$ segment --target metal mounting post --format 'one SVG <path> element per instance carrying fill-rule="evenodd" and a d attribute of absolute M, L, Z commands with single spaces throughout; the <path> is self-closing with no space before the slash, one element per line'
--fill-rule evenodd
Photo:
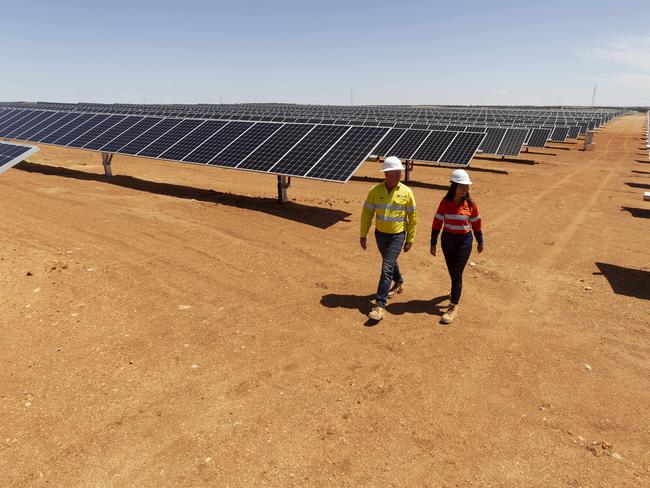
<path fill-rule="evenodd" d="M 285 203 L 288 201 L 287 190 L 290 186 L 291 182 L 291 178 L 290 177 L 278 175 L 277 177 L 278 199 L 279 203 Z"/>
<path fill-rule="evenodd" d="M 406 160 L 405 163 L 405 180 L 404 178 L 405 183 L 411 182 L 410 181 L 410 174 L 413 169 L 415 163 L 411 160 Z"/>
<path fill-rule="evenodd" d="M 108 178 L 112 176 L 112 170 L 111 165 L 113 154 L 111 153 L 106 153 L 102 152 L 102 160 L 104 168 L 105 174 Z"/>

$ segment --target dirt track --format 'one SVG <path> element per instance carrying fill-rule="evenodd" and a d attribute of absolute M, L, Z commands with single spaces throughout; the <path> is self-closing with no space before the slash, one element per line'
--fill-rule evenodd
<path fill-rule="evenodd" d="M 413 250 L 400 258 L 407 290 L 389 304 L 386 320 L 371 328 L 365 319 L 380 271 L 374 241 L 365 254 L 358 246 L 358 219 L 363 199 L 378 177 L 376 163 L 367 163 L 347 186 L 294 179 L 287 206 L 275 203 L 275 177 L 117 156 L 113 162 L 115 178 L 105 181 L 99 154 L 48 147 L 0 177 L 0 283 L 3 293 L 0 418 L 0 487 L 399 486 L 458 487 L 650 487 L 650 205 L 641 198 L 650 187 L 650 162 L 641 140 L 644 115 L 621 118 L 596 134 L 594 152 L 579 151 L 579 144 L 563 144 L 527 155 L 538 165 L 475 159 L 473 196 L 481 207 L 487 249 L 467 268 L 459 320 L 449 327 L 437 323 L 449 284 L 443 258 L 428 254 L 429 228 L 449 175 L 449 169 L 415 167 L 413 187 L 420 211 L 420 225 Z"/>

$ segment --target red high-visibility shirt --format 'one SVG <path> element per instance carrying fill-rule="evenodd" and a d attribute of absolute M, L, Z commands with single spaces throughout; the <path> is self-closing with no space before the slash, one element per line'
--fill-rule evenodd
<path fill-rule="evenodd" d="M 476 203 L 470 208 L 469 204 L 465 199 L 460 205 L 456 205 L 454 201 L 443 198 L 440 203 L 432 224 L 432 229 L 438 231 L 444 227 L 444 231 L 455 234 L 465 234 L 469 233 L 473 230 L 475 234 L 481 232 L 481 219 L 478 207 Z"/>

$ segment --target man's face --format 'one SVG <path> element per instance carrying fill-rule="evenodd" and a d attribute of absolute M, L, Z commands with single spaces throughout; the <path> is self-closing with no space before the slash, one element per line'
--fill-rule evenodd
<path fill-rule="evenodd" d="M 400 181 L 401 175 L 401 170 L 395 170 L 393 171 L 388 171 L 384 172 L 386 184 L 391 187 L 395 186 Z"/>

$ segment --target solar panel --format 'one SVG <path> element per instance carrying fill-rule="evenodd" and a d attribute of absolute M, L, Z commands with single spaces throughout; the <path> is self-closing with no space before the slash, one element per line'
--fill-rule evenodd
<path fill-rule="evenodd" d="M 581 127 L 579 126 L 570 126 L 569 128 L 569 132 L 567 138 L 573 139 L 577 139 L 579 134 L 580 134 Z"/>
<path fill-rule="evenodd" d="M 429 134 L 431 132 L 414 129 L 409 129 L 396 143 L 390 150 L 388 155 L 395 156 L 401 159 L 411 159 L 411 157 L 416 151 Z"/>
<path fill-rule="evenodd" d="M 55 125 L 54 130 L 48 130 L 47 134 L 39 140 L 45 143 L 53 143 L 84 122 L 92 118 L 93 114 L 71 114 L 76 116 L 66 120 L 64 123 Z"/>
<path fill-rule="evenodd" d="M 165 134 L 180 123 L 182 123 L 180 119 L 171 118 L 169 119 L 161 119 L 160 122 L 148 130 L 131 141 L 123 147 L 119 149 L 119 152 L 133 155 L 137 155 L 141 151 Z"/>
<path fill-rule="evenodd" d="M 67 145 L 74 140 L 85 133 L 96 125 L 106 120 L 109 116 L 107 115 L 94 115 L 80 124 L 77 125 L 66 133 L 55 140 L 53 143 L 59 145 Z"/>
<path fill-rule="evenodd" d="M 85 144 L 82 147 L 86 149 L 97 150 L 106 145 L 110 142 L 142 120 L 142 117 L 127 116 L 107 130 Z"/>
<path fill-rule="evenodd" d="M 34 111 L 33 113 L 23 118 L 18 122 L 14 124 L 11 124 L 11 129 L 7 129 L 2 137 L 11 138 L 15 138 L 16 135 L 26 130 L 34 124 L 37 124 L 42 121 L 49 116 L 49 113 L 44 111 Z"/>
<path fill-rule="evenodd" d="M 81 114 L 73 113 L 65 113 L 62 117 L 58 117 L 53 123 L 39 128 L 40 124 L 32 128 L 33 130 L 24 131 L 30 133 L 29 137 L 22 137 L 23 140 L 27 140 L 39 142 L 62 127 L 78 118 Z"/>
<path fill-rule="evenodd" d="M 0 114 L 0 127 L 2 127 L 5 122 L 5 121 L 9 120 L 13 117 L 18 113 L 22 111 L 21 110 L 15 109 L 4 109 Z"/>
<path fill-rule="evenodd" d="M 310 178 L 323 179 L 344 182 L 348 180 L 356 170 L 367 158 L 372 150 L 387 132 L 388 128 L 372 127 L 356 127 L 352 126 L 345 134 L 317 163 L 313 168 L 303 175 Z"/>
<path fill-rule="evenodd" d="M 249 130 L 244 133 L 208 162 L 208 164 L 226 167 L 234 168 L 244 159 L 255 150 L 283 126 L 282 124 L 264 123 L 257 123 Z"/>
<path fill-rule="evenodd" d="M 74 147 L 83 147 L 90 142 L 125 118 L 125 116 L 112 115 L 108 117 L 71 141 L 68 145 Z"/>
<path fill-rule="evenodd" d="M 514 128 L 509 128 L 506 133 L 496 153 L 497 155 L 506 156 L 519 156 L 520 153 L 525 140 L 528 133 L 528 129 Z"/>
<path fill-rule="evenodd" d="M 440 157 L 450 145 L 452 141 L 456 136 L 457 132 L 449 131 L 432 131 L 423 143 L 413 155 L 412 159 L 420 161 L 438 161 Z"/>
<path fill-rule="evenodd" d="M 541 148 L 545 147 L 546 141 L 549 139 L 552 129 L 542 128 L 534 128 L 529 136 L 527 144 L 529 148 Z"/>
<path fill-rule="evenodd" d="M 224 121 L 218 121 L 208 120 L 189 133 L 168 149 L 158 156 L 162 159 L 176 160 L 181 161 L 195 149 L 221 129 L 228 123 Z"/>
<path fill-rule="evenodd" d="M 451 144 L 439 159 L 440 162 L 465 166 L 469 165 L 470 162 L 486 135 L 485 133 L 459 132 Z"/>
<path fill-rule="evenodd" d="M 151 157 L 155 158 L 177 143 L 182 138 L 205 122 L 204 120 L 190 119 L 182 120 L 182 121 L 146 147 L 137 154 L 140 156 Z"/>
<path fill-rule="evenodd" d="M 42 130 L 53 125 L 58 121 L 62 119 L 65 115 L 64 113 L 56 112 L 49 112 L 49 116 L 45 118 L 41 121 L 22 130 L 14 137 L 17 139 L 31 139 Z"/>
<path fill-rule="evenodd" d="M 569 131 L 569 127 L 561 126 L 557 126 L 553 131 L 551 134 L 550 139 L 551 141 L 560 142 L 564 142 L 566 139 Z"/>
<path fill-rule="evenodd" d="M 25 159 L 30 155 L 38 151 L 38 148 L 31 146 L 21 145 L 10 143 L 0 142 L 0 174 L 19 163 Z"/>
<path fill-rule="evenodd" d="M 488 154 L 495 154 L 501 143 L 508 129 L 504 128 L 489 127 L 485 129 L 486 134 L 485 138 L 479 147 L 482 152 Z"/>
<path fill-rule="evenodd" d="M 430 129 L 428 130 L 440 130 L 444 131 L 447 130 L 447 125 L 445 124 L 430 124 L 428 128 Z"/>
<path fill-rule="evenodd" d="M 236 166 L 239 169 L 247 169 L 259 171 L 267 171 L 273 166 L 311 131 L 316 126 L 304 124 L 288 124 L 283 126 L 278 130 L 260 147 L 247 156 L 241 163 Z"/>
<path fill-rule="evenodd" d="M 206 164 L 211 160 L 225 148 L 244 133 L 249 130 L 254 126 L 254 122 L 245 122 L 233 121 L 228 123 L 198 146 L 190 153 L 182 159 L 182 161 L 200 163 Z"/>
<path fill-rule="evenodd" d="M 378 156 L 385 156 L 389 154 L 390 150 L 397 141 L 405 134 L 406 130 L 404 129 L 391 129 L 374 151 Z"/>
<path fill-rule="evenodd" d="M 311 168 L 315 165 L 325 152 L 329 149 L 350 129 L 346 126 L 330 125 L 324 126 L 319 124 L 295 146 L 275 165 L 270 170 L 280 173 L 293 176 L 302 176 Z"/>
<path fill-rule="evenodd" d="M 0 126 L 0 137 L 7 137 L 9 133 L 10 133 L 18 127 L 22 125 L 22 120 L 28 120 L 33 116 L 34 116 L 32 112 L 28 111 L 19 111 L 8 118 L 4 120 Z"/>

